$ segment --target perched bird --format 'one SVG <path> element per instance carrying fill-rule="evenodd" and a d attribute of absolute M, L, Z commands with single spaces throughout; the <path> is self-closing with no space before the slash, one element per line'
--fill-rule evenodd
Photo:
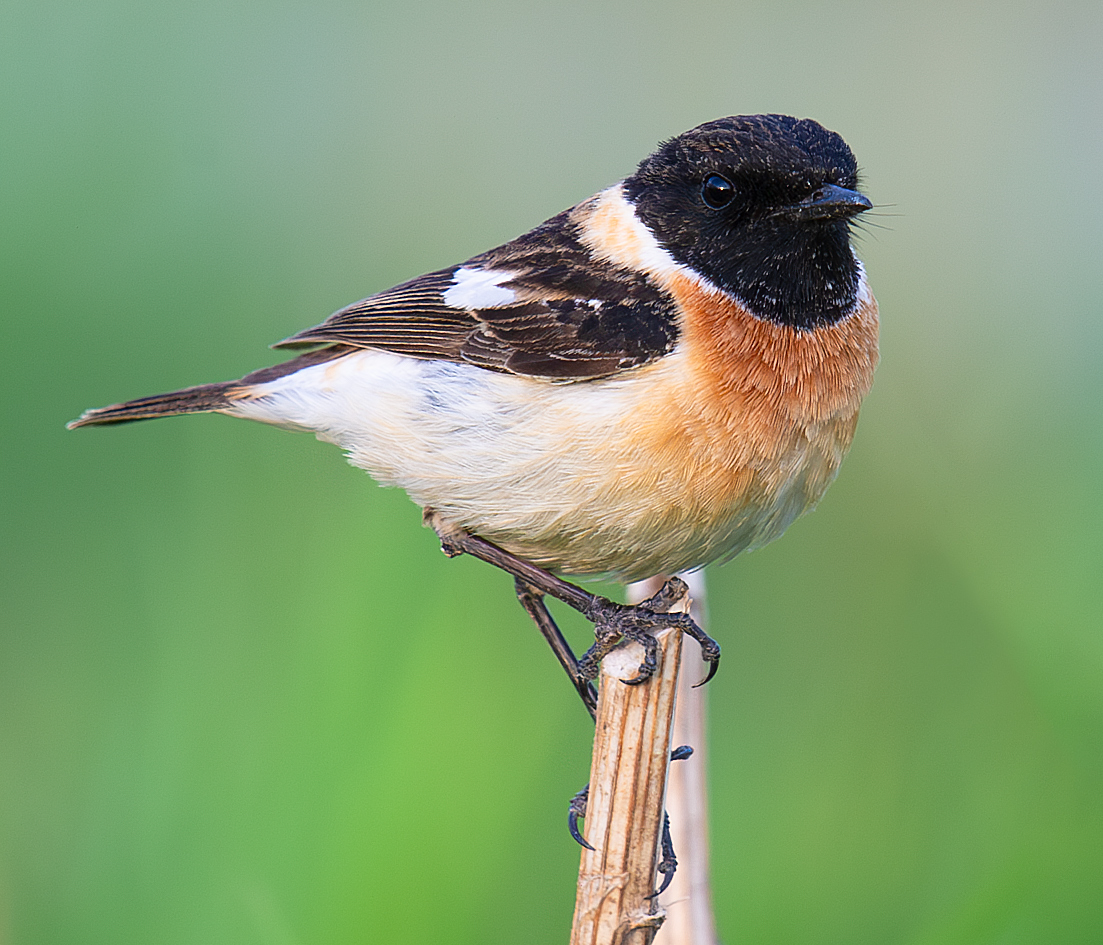
<path fill-rule="evenodd" d="M 557 595 L 595 619 L 605 652 L 622 636 L 644 639 L 660 605 L 629 612 L 549 574 L 601 574 L 627 580 L 693 569 L 773 540 L 824 494 L 852 441 L 861 400 L 870 388 L 877 356 L 878 309 L 849 240 L 852 218 L 873 206 L 857 189 L 857 163 L 843 139 L 812 120 L 759 114 L 711 121 L 663 143 L 628 177 L 502 246 L 358 301 L 275 347 L 311 349 L 288 361 L 228 382 L 204 385 L 88 411 L 72 427 L 210 411 L 309 432 L 338 446 L 382 484 L 401 487 L 421 506 L 449 549 L 474 553 L 512 572 L 539 611 L 543 592 Z M 603 652 L 600 644 L 571 676 L 582 693 Z M 697 630 L 714 670 L 720 649 Z"/>

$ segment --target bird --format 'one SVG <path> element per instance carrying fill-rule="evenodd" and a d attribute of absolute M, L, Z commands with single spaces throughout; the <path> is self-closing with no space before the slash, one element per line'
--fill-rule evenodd
<path fill-rule="evenodd" d="M 813 120 L 763 113 L 719 118 L 664 141 L 626 177 L 503 245 L 369 296 L 273 346 L 302 353 L 233 381 L 207 384 L 86 411 L 70 427 L 114 424 L 180 414 L 213 412 L 310 433 L 339 447 L 381 484 L 403 488 L 439 535 L 446 553 L 471 553 L 514 574 L 518 593 L 592 712 L 597 663 L 622 637 L 641 641 L 648 652 L 633 683 L 643 682 L 654 668 L 654 626 L 675 623 L 697 638 L 714 674 L 720 647 L 684 616 L 663 613 L 676 587 L 634 609 L 591 594 L 564 577 L 596 575 L 626 581 L 696 569 L 774 540 L 821 499 L 849 448 L 878 358 L 878 308 L 851 240 L 855 219 L 874 205 L 859 189 L 857 160 L 841 136 Z M 560 598 L 595 621 L 596 643 L 580 660 L 575 659 L 542 604 L 546 593 Z"/>

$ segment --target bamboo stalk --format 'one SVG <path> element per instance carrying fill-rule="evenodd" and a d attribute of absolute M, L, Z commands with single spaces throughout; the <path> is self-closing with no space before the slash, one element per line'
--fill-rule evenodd
<path fill-rule="evenodd" d="M 707 671 L 707 664 L 700 658 L 697 648 L 692 644 L 683 651 L 678 681 L 672 745 L 690 745 L 695 750 L 692 756 L 671 766 L 666 802 L 672 840 L 678 863 L 673 880 L 658 901 L 666 913 L 666 919 L 656 939 L 656 945 L 717 945 L 709 873 L 708 803 L 707 788 L 706 687 L 693 688 Z M 707 632 L 705 580 L 702 571 L 680 575 L 689 585 L 694 621 Z M 659 577 L 628 586 L 629 602 L 645 601 L 663 584 L 663 577 Z"/>
<path fill-rule="evenodd" d="M 638 644 L 626 644 L 607 656 L 602 663 L 589 796 L 585 824 L 586 839 L 595 849 L 582 851 L 571 945 L 651 945 L 664 917 L 655 899 L 657 852 L 661 833 L 675 699 L 682 644 L 682 632 L 672 628 L 658 632 L 658 664 L 654 676 L 642 685 L 628 686 L 622 682 L 635 676 L 644 652 Z M 688 608 L 688 597 L 671 608 L 674 612 Z"/>

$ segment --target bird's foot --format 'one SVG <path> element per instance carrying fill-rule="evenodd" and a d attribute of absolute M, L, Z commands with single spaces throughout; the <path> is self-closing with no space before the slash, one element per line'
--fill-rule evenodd
<path fill-rule="evenodd" d="M 638 685 L 653 676 L 657 663 L 657 645 L 654 634 L 665 628 L 676 627 L 699 643 L 703 659 L 709 664 L 709 672 L 699 685 L 709 681 L 717 671 L 720 655 L 720 645 L 705 633 L 688 614 L 666 612 L 685 597 L 689 589 L 683 580 L 675 577 L 668 580 L 654 596 L 637 605 L 626 605 L 595 596 L 583 614 L 595 624 L 595 644 L 578 660 L 579 670 L 584 679 L 597 678 L 601 660 L 624 639 L 639 643 L 644 648 L 644 657 L 636 676 L 624 681 L 629 685 Z"/>

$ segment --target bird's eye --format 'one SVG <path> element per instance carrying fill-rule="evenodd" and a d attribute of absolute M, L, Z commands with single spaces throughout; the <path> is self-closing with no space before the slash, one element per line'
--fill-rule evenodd
<path fill-rule="evenodd" d="M 721 209 L 729 204 L 735 196 L 735 190 L 730 181 L 719 175 L 714 174 L 709 176 L 702 185 L 702 199 L 709 208 L 716 210 Z"/>

